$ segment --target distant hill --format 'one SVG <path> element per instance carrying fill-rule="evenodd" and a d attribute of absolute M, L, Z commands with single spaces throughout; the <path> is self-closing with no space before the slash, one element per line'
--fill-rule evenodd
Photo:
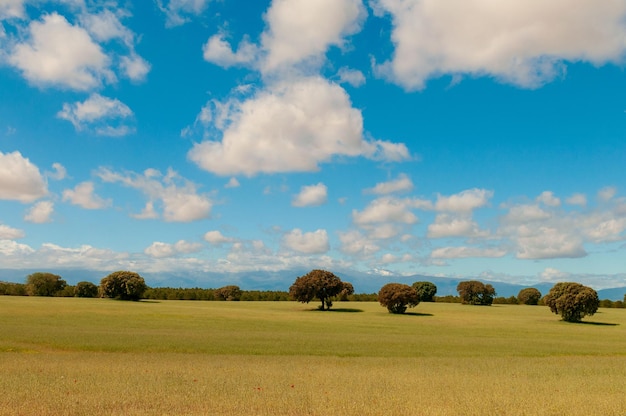
<path fill-rule="evenodd" d="M 260 271 L 233 273 L 195 272 L 141 273 L 150 287 L 187 287 L 216 288 L 232 284 L 240 286 L 243 290 L 281 290 L 286 291 L 297 277 L 305 274 L 310 270 L 286 270 L 274 272 Z M 334 271 L 341 279 L 352 283 L 357 293 L 376 293 L 385 283 L 396 282 L 410 285 L 418 281 L 428 281 L 434 283 L 437 287 L 437 296 L 457 295 L 456 288 L 460 281 L 469 280 L 478 280 L 492 285 L 496 290 L 498 296 L 504 297 L 517 296 L 520 290 L 527 287 L 535 287 L 544 295 L 548 293 L 554 283 L 539 283 L 531 286 L 502 282 L 484 280 L 469 276 L 464 278 L 450 278 L 422 275 L 400 276 L 366 273 L 349 270 L 344 272 L 340 271 Z M 98 284 L 101 279 L 113 270 L 107 272 L 90 270 L 68 269 L 22 270 L 0 269 L 0 281 L 23 283 L 29 274 L 40 271 L 55 273 L 63 277 L 68 283 L 73 285 L 81 281 L 89 281 Z M 626 287 L 597 290 L 600 299 L 623 300 L 626 293 Z"/>

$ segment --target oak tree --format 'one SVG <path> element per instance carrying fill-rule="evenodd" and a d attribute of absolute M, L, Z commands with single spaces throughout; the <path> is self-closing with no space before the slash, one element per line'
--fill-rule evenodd
<path fill-rule="evenodd" d="M 345 288 L 344 283 L 335 275 L 331 272 L 323 270 L 315 269 L 304 275 L 297 278 L 291 286 L 289 290 L 289 294 L 292 299 L 303 303 L 307 303 L 316 298 L 322 302 L 320 310 L 328 310 L 332 305 L 332 298 L 340 294 Z"/>
<path fill-rule="evenodd" d="M 390 313 L 398 314 L 402 314 L 406 311 L 407 307 L 416 307 L 420 302 L 420 298 L 418 292 L 412 287 L 405 284 L 395 283 L 388 283 L 381 288 L 378 294 L 378 300 L 381 305 L 387 308 Z"/>
<path fill-rule="evenodd" d="M 570 282 L 561 282 L 554 285 L 549 292 L 544 298 L 544 302 L 554 314 L 560 314 L 563 320 L 569 322 L 580 322 L 583 317 L 589 315 L 593 315 L 597 310 L 599 306 L 599 300 L 597 292 L 593 289 L 578 283 Z"/>

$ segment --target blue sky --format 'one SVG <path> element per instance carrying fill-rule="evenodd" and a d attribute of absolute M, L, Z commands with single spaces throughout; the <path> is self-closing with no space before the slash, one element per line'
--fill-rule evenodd
<path fill-rule="evenodd" d="M 0 269 L 85 269 L 106 272 L 129 268 L 147 276 L 181 271 L 195 276 L 199 285 L 212 286 L 211 272 L 274 271 L 323 268 L 340 273 L 355 271 L 396 279 L 413 274 L 477 278 L 527 284 L 568 280 L 603 288 L 626 285 L 626 191 L 624 184 L 626 117 L 626 2 L 576 0 L 491 2 L 486 0 L 282 0 L 251 2 L 223 0 L 88 1 L 0 0 Z"/>

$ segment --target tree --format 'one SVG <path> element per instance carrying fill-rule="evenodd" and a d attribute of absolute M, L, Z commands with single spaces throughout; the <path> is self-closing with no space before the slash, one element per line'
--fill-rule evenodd
<path fill-rule="evenodd" d="M 352 295 L 354 292 L 354 288 L 352 284 L 348 282 L 342 282 L 343 286 L 343 288 L 340 292 L 338 296 L 340 301 L 346 301 L 348 300 L 348 296 Z"/>
<path fill-rule="evenodd" d="M 233 285 L 229 285 L 215 290 L 215 296 L 218 300 L 229 301 L 239 301 L 242 296 L 242 292 L 239 286 Z"/>
<path fill-rule="evenodd" d="M 27 276 L 26 283 L 27 287 L 27 291 L 30 295 L 39 296 L 54 296 L 65 288 L 67 284 L 60 276 L 50 273 L 37 272 Z"/>
<path fill-rule="evenodd" d="M 131 300 L 136 301 L 140 299 L 147 287 L 143 278 L 137 273 L 129 271 L 117 271 L 110 274 L 101 280 L 100 287 L 102 295 L 105 297 L 123 300 Z"/>
<path fill-rule="evenodd" d="M 434 302 L 434 297 L 437 293 L 437 289 L 436 285 L 430 282 L 424 281 L 419 282 L 415 282 L 412 286 L 417 292 L 421 302 Z"/>
<path fill-rule="evenodd" d="M 551 311 L 556 314 L 560 314 L 563 320 L 569 322 L 580 322 L 583 317 L 587 315 L 593 315 L 597 310 L 599 306 L 599 300 L 597 292 L 591 288 L 578 283 L 570 282 L 562 282 L 554 285 L 544 299 L 545 304 L 549 306 Z"/>
<path fill-rule="evenodd" d="M 412 287 L 405 284 L 395 283 L 388 283 L 381 288 L 378 294 L 378 300 L 381 305 L 386 307 L 390 313 L 398 314 L 402 314 L 406 311 L 407 307 L 416 307 L 420 302 L 420 298 L 418 293 L 415 288 Z"/>
<path fill-rule="evenodd" d="M 534 288 L 526 288 L 519 291 L 517 298 L 519 303 L 530 305 L 537 305 L 541 297 L 541 293 L 538 289 Z"/>
<path fill-rule="evenodd" d="M 316 298 L 322 302 L 320 310 L 328 310 L 332 305 L 331 298 L 338 295 L 344 289 L 344 285 L 340 278 L 328 271 L 315 269 L 303 276 L 297 278 L 291 286 L 289 290 L 289 294 L 292 299 L 303 303 L 307 303 Z"/>
<path fill-rule="evenodd" d="M 457 290 L 463 304 L 479 305 L 483 305 L 487 306 L 491 305 L 496 294 L 496 292 L 492 285 L 488 284 L 486 285 L 479 281 L 462 281 L 457 286 Z"/>
<path fill-rule="evenodd" d="M 97 286 L 91 282 L 85 281 L 81 281 L 75 286 L 74 291 L 74 295 L 78 297 L 95 298 L 98 294 L 98 286 Z"/>

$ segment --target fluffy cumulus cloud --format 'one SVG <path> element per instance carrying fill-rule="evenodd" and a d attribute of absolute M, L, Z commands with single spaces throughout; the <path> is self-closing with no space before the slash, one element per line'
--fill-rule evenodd
<path fill-rule="evenodd" d="M 361 71 L 344 67 L 339 69 L 337 76 L 340 83 L 345 83 L 350 85 L 354 87 L 359 87 L 365 84 L 366 80 L 365 76 Z"/>
<path fill-rule="evenodd" d="M 96 174 L 103 182 L 114 183 L 120 183 L 125 186 L 138 190 L 148 197 L 148 201 L 143 211 L 134 217 L 141 219 L 153 219 L 161 216 L 155 209 L 155 202 L 159 202 L 162 207 L 162 218 L 169 222 L 188 222 L 208 218 L 210 214 L 213 204 L 211 200 L 207 195 L 199 194 L 195 184 L 181 177 L 178 173 L 170 168 L 164 176 L 160 171 L 153 169 L 148 169 L 141 174 L 130 172 L 116 172 L 102 167 Z"/>
<path fill-rule="evenodd" d="M 203 169 L 221 175 L 269 173 L 319 170 L 319 164 L 340 156 L 362 156 L 378 160 L 390 160 L 395 161 L 408 159 L 409 155 L 405 145 L 364 139 L 362 112 L 352 107 L 347 93 L 341 87 L 320 77 L 307 77 L 292 81 L 282 82 L 260 91 L 252 98 L 242 101 L 232 99 L 227 103 L 215 103 L 212 116 L 205 116 L 222 134 L 221 140 L 208 140 L 195 144 L 188 154 L 189 158 Z"/>
<path fill-rule="evenodd" d="M 60 118 L 71 122 L 78 131 L 85 130 L 93 131 L 95 134 L 109 136 L 120 136 L 128 134 L 134 130 L 128 122 L 133 116 L 133 112 L 127 105 L 116 99 L 104 97 L 96 93 L 92 93 L 84 102 L 64 103 L 62 110 L 56 115 Z"/>
<path fill-rule="evenodd" d="M 318 59 L 325 53 L 329 46 L 343 46 L 345 36 L 358 32 L 366 16 L 366 11 L 361 0 L 274 0 L 265 17 L 268 25 L 268 30 L 262 34 L 262 46 L 267 54 L 263 67 L 263 72 L 269 72 L 307 60 Z"/>
<path fill-rule="evenodd" d="M 395 46 L 394 57 L 377 68 L 380 73 L 408 89 L 423 89 L 428 79 L 447 74 L 494 77 L 502 81 L 524 87 L 536 87 L 550 81 L 564 72 L 567 62 L 583 61 L 598 65 L 610 62 L 622 62 L 626 49 L 626 3 L 621 1 L 591 2 L 587 0 L 520 0 L 496 2 L 488 0 L 373 0 L 376 13 L 390 13 L 393 23 L 392 40 Z"/>
<path fill-rule="evenodd" d="M 161 242 L 154 242 L 144 250 L 144 253 L 151 257 L 158 258 L 162 258 L 171 257 L 182 254 L 187 254 L 197 252 L 202 249 L 202 244 L 189 242 L 181 240 L 173 244 Z"/>
<path fill-rule="evenodd" d="M 24 16 L 24 0 L 3 0 L 0 4 L 0 20 L 4 19 L 13 18 L 18 18 Z"/>
<path fill-rule="evenodd" d="M 434 207 L 438 211 L 446 211 L 462 213 L 470 212 L 475 209 L 483 207 L 487 205 L 489 200 L 493 195 L 493 192 L 483 189 L 475 189 L 466 190 L 459 193 L 448 196 L 439 195 Z"/>
<path fill-rule="evenodd" d="M 110 59 L 103 51 L 99 44 L 95 42 L 84 28 L 70 24 L 64 17 L 56 13 L 52 13 L 43 17 L 40 21 L 33 21 L 28 28 L 30 36 L 27 42 L 18 44 L 9 58 L 9 62 L 20 70 L 28 81 L 36 85 L 45 86 L 53 85 L 83 91 L 99 87 L 104 80 L 114 81 L 115 77 L 114 73 L 110 70 Z"/>
<path fill-rule="evenodd" d="M 25 235 L 24 231 L 19 229 L 14 228 L 3 224 L 0 224 L 0 240 L 13 240 L 23 238 Z"/>
<path fill-rule="evenodd" d="M 339 232 L 339 239 L 341 244 L 340 249 L 343 253 L 359 257 L 368 257 L 380 251 L 381 247 L 372 239 L 355 230 L 344 232 Z"/>
<path fill-rule="evenodd" d="M 67 201 L 74 205 L 77 205 L 85 209 L 102 209 L 111 205 L 111 201 L 102 198 L 95 194 L 95 187 L 93 182 L 86 181 L 79 184 L 73 189 L 67 189 L 63 191 L 63 201 Z"/>
<path fill-rule="evenodd" d="M 313 232 L 304 232 L 299 229 L 294 229 L 283 236 L 282 244 L 285 248 L 302 253 L 309 254 L 319 254 L 326 253 L 330 248 L 327 230 L 319 229 Z"/>
<path fill-rule="evenodd" d="M 46 182 L 37 167 L 27 158 L 23 157 L 21 153 L 16 151 L 11 153 L 4 153 L 0 152 L 0 199 L 9 200 L 16 200 L 25 203 L 30 203 L 47 195 L 48 191 Z"/>
<path fill-rule="evenodd" d="M 220 231 L 216 230 L 212 230 L 207 232 L 204 234 L 204 240 L 211 244 L 212 245 L 220 245 L 222 244 L 234 242 L 234 239 L 229 237 L 224 236 Z"/>
<path fill-rule="evenodd" d="M 295 196 L 292 202 L 292 206 L 298 207 L 317 206 L 327 203 L 327 187 L 322 183 L 315 184 L 317 185 L 304 186 L 301 188 L 300 193 Z"/>
<path fill-rule="evenodd" d="M 27 212 L 24 217 L 25 221 L 38 224 L 50 222 L 51 221 L 51 217 L 54 211 L 54 203 L 51 201 L 40 201 L 33 205 Z"/>
<path fill-rule="evenodd" d="M 352 214 L 353 220 L 355 224 L 362 225 L 393 222 L 393 223 L 412 224 L 416 223 L 418 219 L 416 215 L 411 210 L 416 207 L 412 200 L 407 198 L 401 199 L 390 197 L 382 197 L 372 201 L 363 211 L 353 210 Z"/>
<path fill-rule="evenodd" d="M 432 238 L 457 237 L 477 238 L 480 237 L 487 237 L 490 233 L 485 230 L 481 230 L 478 224 L 468 216 L 458 215 L 452 215 L 445 213 L 436 215 L 435 222 L 428 226 L 428 230 L 427 237 Z"/>
<path fill-rule="evenodd" d="M 502 257 L 507 254 L 507 251 L 499 248 L 483 248 L 467 246 L 463 246 L 459 247 L 443 247 L 432 250 L 431 258 L 436 259 L 445 259 L 468 258 L 482 257 L 487 258 Z"/>
<path fill-rule="evenodd" d="M 364 190 L 365 195 L 366 194 L 385 195 L 394 193 L 403 192 L 410 192 L 413 188 L 413 184 L 410 178 L 404 174 L 400 174 L 397 179 L 386 182 L 378 183 L 372 188 Z"/>
<path fill-rule="evenodd" d="M 226 68 L 234 66 L 248 65 L 254 63 L 257 58 L 258 52 L 258 47 L 250 42 L 246 37 L 239 44 L 236 51 L 233 51 L 230 45 L 226 39 L 224 32 L 210 37 L 203 47 L 203 58 L 207 61 Z"/>

